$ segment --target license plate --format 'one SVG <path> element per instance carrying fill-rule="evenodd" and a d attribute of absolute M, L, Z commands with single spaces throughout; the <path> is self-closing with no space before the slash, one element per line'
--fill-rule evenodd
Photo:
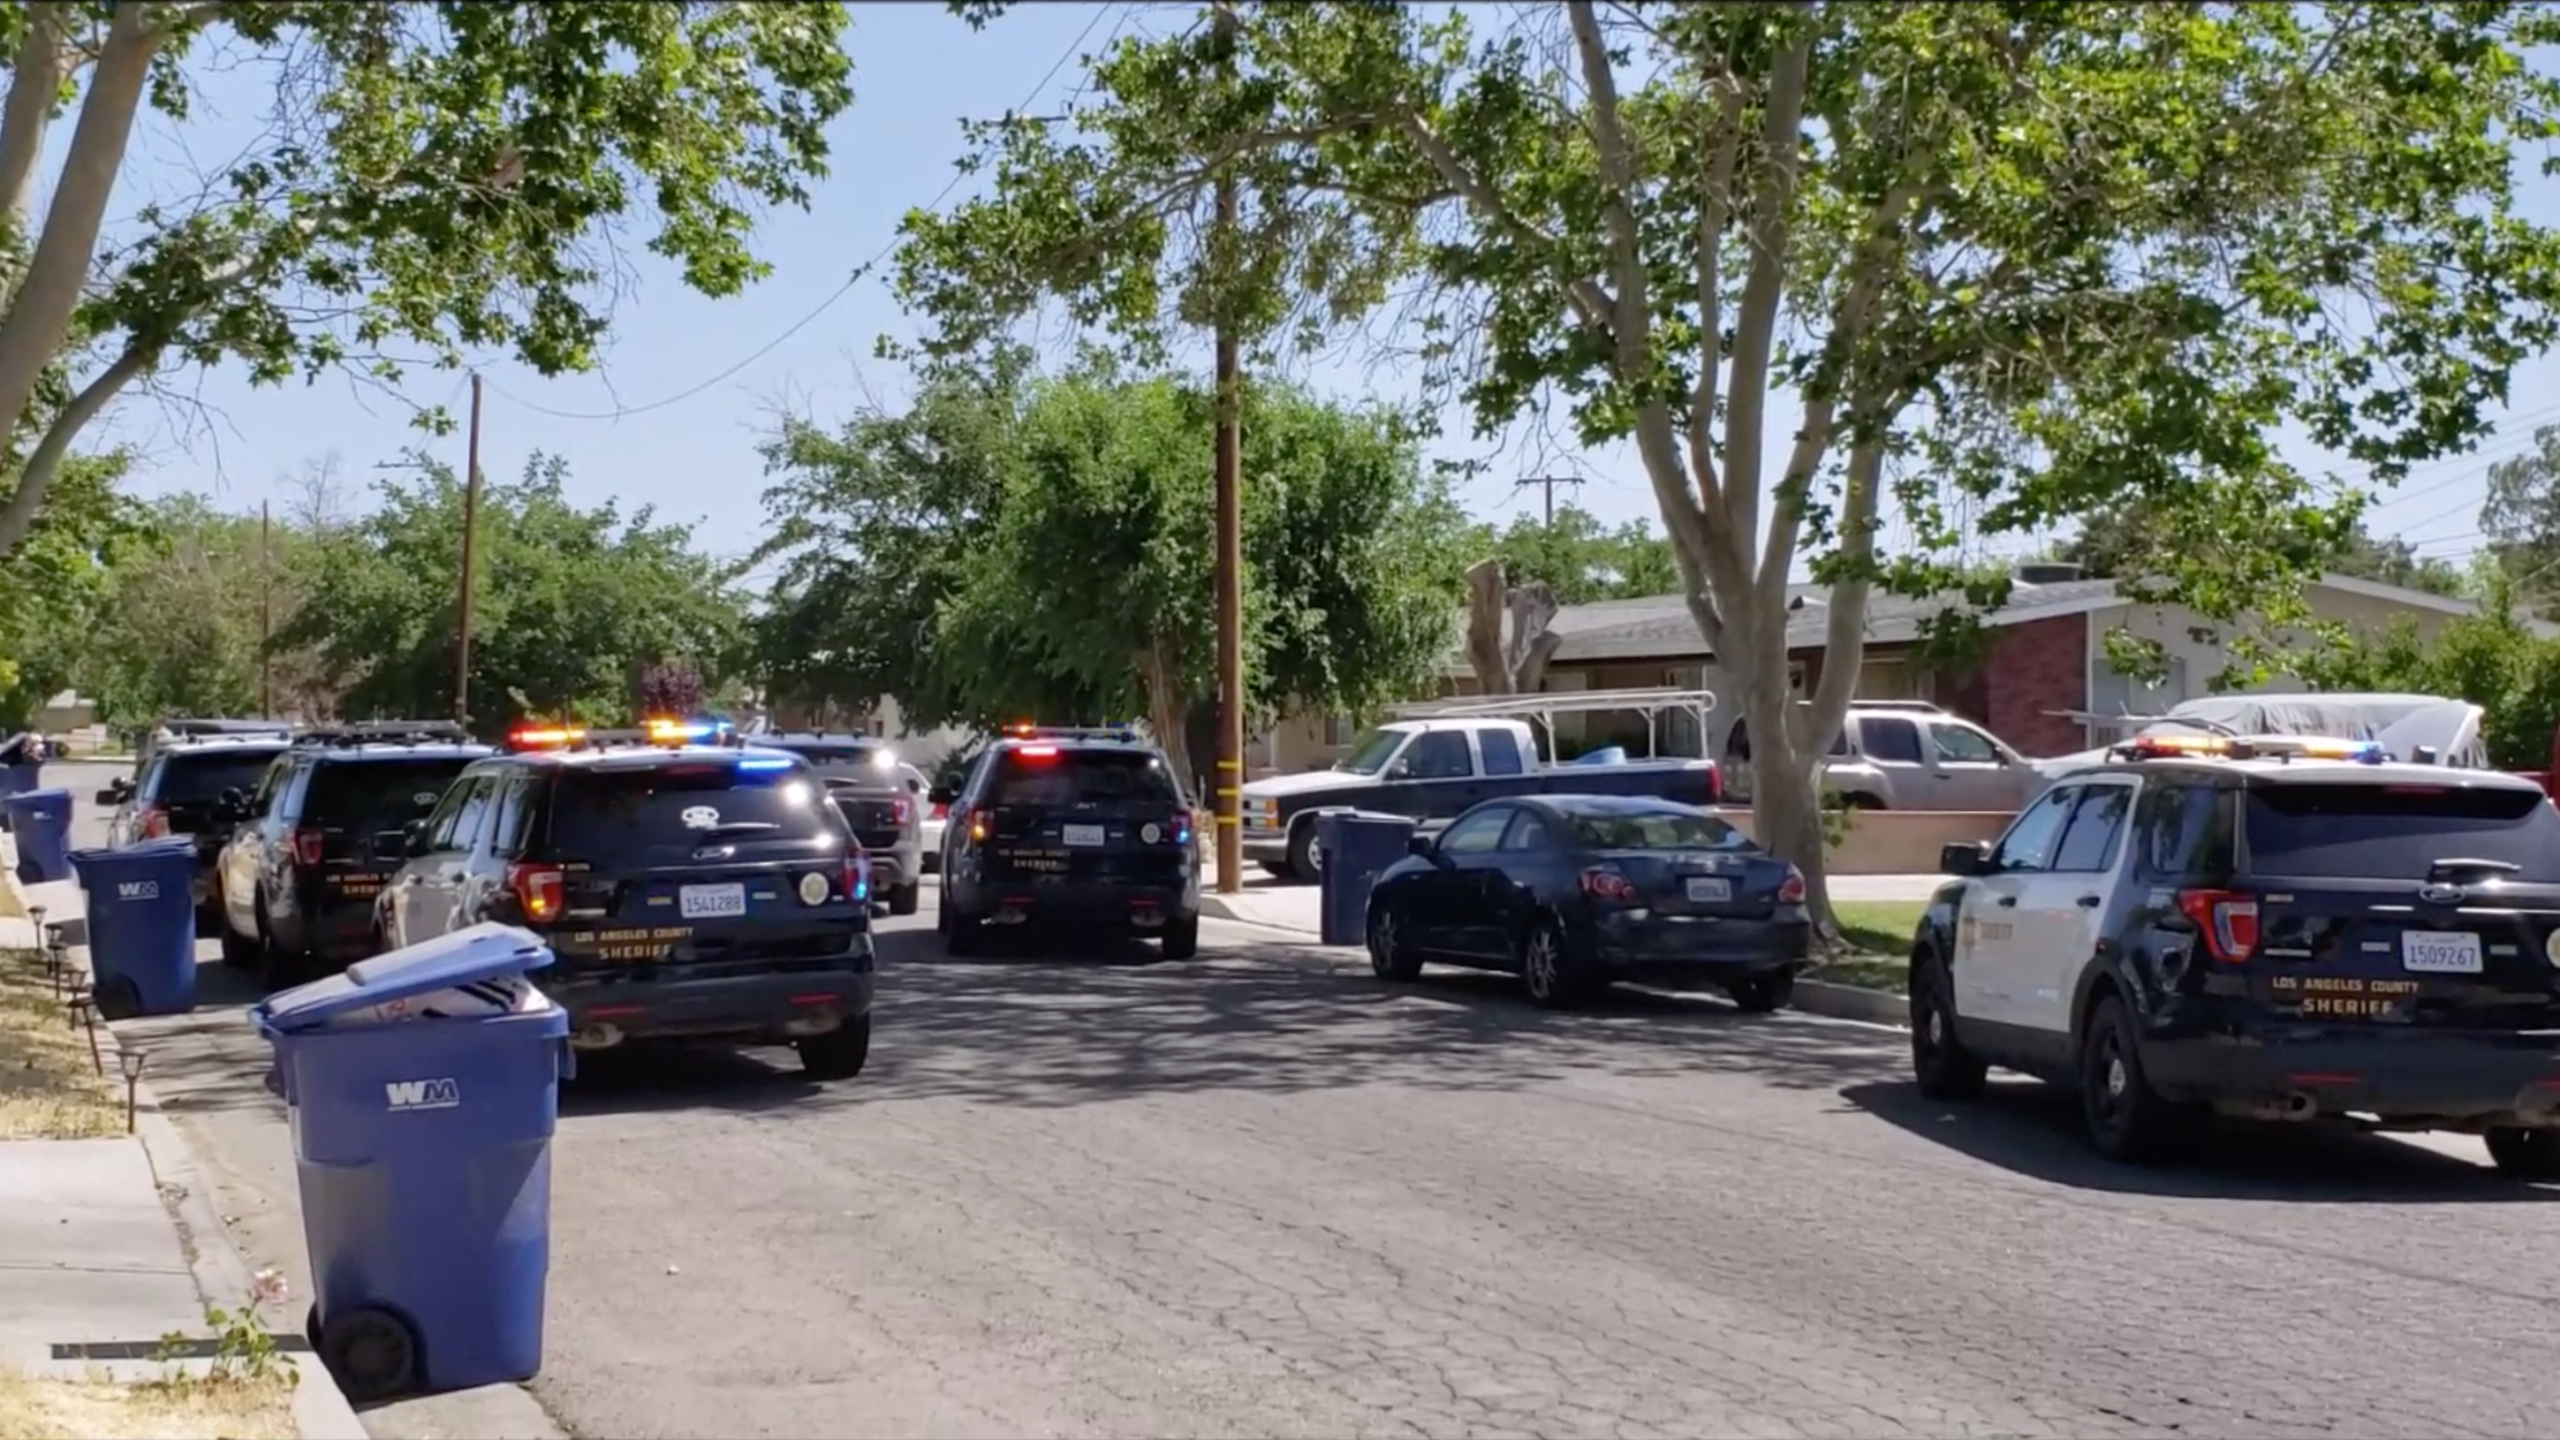
<path fill-rule="evenodd" d="M 1691 877 L 1686 880 L 1686 894 L 1689 901 L 1699 903 L 1719 903 L 1731 901 L 1731 884 L 1727 879 L 1717 878 Z"/>
<path fill-rule="evenodd" d="M 680 913 L 685 919 L 732 918 L 745 916 L 747 907 L 744 883 L 727 884 L 688 886 L 681 887 L 679 898 Z"/>
<path fill-rule="evenodd" d="M 2483 971 L 2481 940 L 2477 934 L 2404 931 L 2402 937 L 2403 969 L 2414 972 L 2454 974 L 2477 974 Z"/>
<path fill-rule="evenodd" d="M 1099 847 L 1105 843 L 1105 827 L 1098 825 L 1069 824 L 1062 827 L 1062 840 L 1065 845 L 1080 847 Z"/>

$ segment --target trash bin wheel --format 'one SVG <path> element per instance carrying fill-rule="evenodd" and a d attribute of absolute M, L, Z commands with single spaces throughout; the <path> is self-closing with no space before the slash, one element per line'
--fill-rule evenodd
<path fill-rule="evenodd" d="M 93 986 L 95 1010 L 100 1018 L 111 1021 L 134 1018 L 142 1013 L 142 1002 L 137 984 L 129 977 L 117 976 L 98 979 Z"/>
<path fill-rule="evenodd" d="M 851 1079 L 858 1075 L 866 1063 L 871 1037 L 871 1021 L 867 1015 L 847 1021 L 834 1031 L 798 1039 L 796 1046 L 804 1073 L 813 1079 L 824 1081 Z"/>
<path fill-rule="evenodd" d="M 318 1355 L 350 1402 L 361 1404 L 389 1400 L 408 1394 L 416 1387 L 417 1341 L 408 1323 L 390 1312 L 375 1307 L 359 1307 L 331 1316 L 319 1325 Z"/>

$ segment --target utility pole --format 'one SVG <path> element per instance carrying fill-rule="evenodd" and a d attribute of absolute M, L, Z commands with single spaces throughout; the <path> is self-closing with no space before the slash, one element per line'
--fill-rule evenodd
<path fill-rule="evenodd" d="M 1534 486 L 1543 488 L 1544 494 L 1544 524 L 1551 528 L 1554 521 L 1554 488 L 1560 485 L 1577 487 L 1585 482 L 1581 476 L 1545 476 L 1523 478 L 1514 485 L 1515 492 Z"/>
<path fill-rule="evenodd" d="M 472 374 L 460 559 L 454 702 L 454 717 L 458 723 L 470 724 L 468 689 L 472 642 L 476 525 L 476 513 L 481 484 L 480 447 L 482 405 L 482 380 L 475 370 Z"/>
<path fill-rule="evenodd" d="M 1219 894 L 1237 894 L 1242 887 L 1241 804 L 1246 731 L 1241 621 L 1240 379 L 1239 346 L 1232 297 L 1238 194 L 1231 160 L 1216 179 L 1214 253 L 1219 256 L 1212 281 L 1220 287 L 1215 315 L 1215 383 L 1216 624 L 1219 703 L 1214 805 Z M 1219 59 L 1232 71 L 1237 22 L 1231 6 L 1220 3 L 1215 10 Z"/>
<path fill-rule="evenodd" d="M 271 502 L 261 501 L 261 574 L 260 717 L 266 719 L 275 719 L 271 680 L 272 593 Z"/>

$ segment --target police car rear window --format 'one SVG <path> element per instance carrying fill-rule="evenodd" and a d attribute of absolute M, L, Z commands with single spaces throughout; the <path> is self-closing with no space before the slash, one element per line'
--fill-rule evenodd
<path fill-rule="evenodd" d="M 712 837 L 735 844 L 763 840 L 806 841 L 845 834 L 823 788 L 804 772 L 747 770 L 725 760 L 705 763 L 625 769 L 569 769 L 561 774 L 552 800 L 549 847 L 559 858 L 602 861 L 675 847 L 686 849 Z"/>
<path fill-rule="evenodd" d="M 305 822 L 321 825 L 350 825 L 384 821 L 378 828 L 390 828 L 430 812 L 452 781 L 476 756 L 466 754 L 447 757 L 323 760 L 315 768 L 302 809 Z"/>
<path fill-rule="evenodd" d="M 245 794 L 254 791 L 274 757 L 274 750 L 192 754 L 172 753 L 165 759 L 155 786 L 154 798 L 166 803 L 184 804 L 216 800 L 228 789 L 238 789 Z"/>
<path fill-rule="evenodd" d="M 1041 807 L 1107 806 L 1138 801 L 1162 808 L 1179 804 L 1176 788 L 1159 758 L 1145 753 L 1114 750 L 1060 748 L 1046 755 L 1018 750 L 999 757 L 992 803 L 1007 806 Z"/>
<path fill-rule="evenodd" d="M 2333 785 L 2284 783 L 2250 787 L 2245 807 L 2244 838 L 2253 872 L 2292 877 L 2421 880 L 2437 860 L 2458 858 L 2500 861 L 2521 866 L 2520 879 L 2560 882 L 2560 816 L 2538 790 L 2382 784 Z"/>

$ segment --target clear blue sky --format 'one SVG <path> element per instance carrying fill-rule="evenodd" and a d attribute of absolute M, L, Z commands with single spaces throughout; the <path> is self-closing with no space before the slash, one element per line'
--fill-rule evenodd
<path fill-rule="evenodd" d="M 945 190 L 961 151 L 959 121 L 1033 103 L 1061 104 L 1080 78 L 1072 54 L 1095 47 L 1122 25 L 1180 23 L 1178 8 L 1058 3 L 1024 5 L 976 34 L 936 3 L 856 6 L 857 105 L 833 129 L 834 169 L 807 211 L 773 215 L 759 242 L 775 273 L 742 297 L 714 303 L 691 294 L 667 267 L 642 259 L 642 287 L 624 304 L 602 374 L 547 382 L 506 361 L 487 362 L 482 464 L 490 474 L 512 474 L 536 449 L 566 456 L 581 498 L 653 505 L 670 518 L 700 521 L 703 541 L 723 554 L 748 550 L 764 531 L 757 439 L 783 407 L 832 420 L 853 412 L 869 392 L 892 399 L 905 391 L 902 371 L 870 356 L 878 335 L 910 333 L 879 272 L 827 304 L 858 266 L 881 255 L 902 215 Z M 178 423 L 144 400 L 116 415 L 115 434 L 142 444 L 154 459 L 140 490 L 208 489 L 233 509 L 294 493 L 282 477 L 333 451 L 356 487 L 370 482 L 369 467 L 419 439 L 399 406 L 331 378 L 312 389 L 253 390 L 236 370 L 206 377 L 199 395 L 218 416 L 213 433 L 179 443 Z M 2477 546 L 2477 512 L 2488 463 L 2526 447 L 2532 425 L 2560 419 L 2560 362 L 2544 356 L 2517 375 L 2511 417 L 2479 454 L 2428 465 L 2372 516 L 2375 533 L 2406 538 L 2427 554 L 2457 558 Z M 1570 497 L 1608 520 L 1655 517 L 1652 497 L 1630 456 L 1602 454 L 1578 462 L 1591 479 Z M 1513 494 L 1511 478 L 1568 467 L 1518 442 L 1466 498 L 1480 514 L 1507 514 L 1535 504 L 1534 493 Z M 180 173 L 179 138 L 164 129 L 144 135 L 110 214 L 130 215 L 163 177 Z M 191 125 L 183 141 L 196 156 L 222 153 L 221 134 L 255 117 L 255 94 L 224 94 L 218 83 L 209 94 L 220 117 Z M 420 403 L 461 402 L 462 378 L 439 372 L 413 376 L 408 393 Z M 1315 383 L 1352 396 L 1380 382 L 1348 365 L 1310 371 Z M 2560 223 L 2552 185 L 2539 180 L 2531 209 L 2544 224 Z M 433 443 L 459 467 L 460 434 Z M 1487 447 L 1455 440 L 1447 454 L 1477 454 Z"/>

